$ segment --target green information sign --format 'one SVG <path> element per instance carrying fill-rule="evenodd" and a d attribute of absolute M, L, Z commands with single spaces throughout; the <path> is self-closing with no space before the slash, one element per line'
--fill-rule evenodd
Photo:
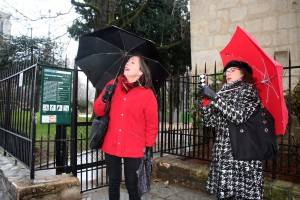
<path fill-rule="evenodd" d="M 64 69 L 48 68 L 42 67 L 42 86 L 41 105 L 41 109 L 40 122 L 43 124 L 70 124 L 71 120 L 71 100 L 72 78 L 72 71 Z"/>

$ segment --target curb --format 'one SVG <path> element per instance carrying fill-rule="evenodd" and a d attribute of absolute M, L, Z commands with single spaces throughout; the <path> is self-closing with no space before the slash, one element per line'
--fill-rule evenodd
<path fill-rule="evenodd" d="M 154 158 L 154 167 L 153 174 L 154 178 L 161 179 L 165 181 L 170 181 L 171 183 L 175 183 L 179 185 L 199 190 L 206 193 L 206 183 L 208 175 L 209 167 L 210 166 L 209 162 L 204 163 L 204 162 L 200 164 L 196 162 L 191 162 L 191 160 L 183 160 L 186 158 L 170 155 L 167 156 Z"/>
<path fill-rule="evenodd" d="M 42 171 L 36 172 L 35 179 L 31 180 L 29 174 L 29 170 L 22 165 L 14 165 L 15 161 L 12 157 L 4 156 L 0 155 L 0 176 L 7 191 L 14 200 L 29 199 L 33 200 L 38 199 L 46 199 L 67 200 L 71 199 L 77 200 L 81 199 L 79 179 L 70 174 L 56 175 L 50 175 L 49 171 Z"/>
<path fill-rule="evenodd" d="M 154 178 L 160 179 L 164 181 L 168 181 L 174 183 L 187 187 L 194 189 L 198 189 L 206 193 L 206 183 L 210 166 L 210 162 L 206 161 L 202 161 L 193 159 L 189 159 L 182 157 L 171 155 L 167 155 L 163 157 L 154 157 L 154 168 L 153 172 Z M 265 177 L 264 190 L 264 199 L 269 200 L 295 200 L 300 199 L 300 183 L 294 183 L 281 180 L 272 180 Z"/>

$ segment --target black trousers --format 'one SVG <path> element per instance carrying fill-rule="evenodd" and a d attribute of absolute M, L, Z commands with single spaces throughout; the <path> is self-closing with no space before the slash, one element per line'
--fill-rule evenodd
<path fill-rule="evenodd" d="M 106 164 L 109 180 L 109 200 L 119 200 L 120 198 L 120 185 L 122 178 L 122 159 L 121 157 L 113 156 L 114 155 L 105 154 L 105 158 Z M 125 184 L 129 195 L 129 199 L 132 200 L 140 200 L 140 198 L 138 192 L 137 183 L 138 181 L 136 172 L 138 169 L 141 162 L 141 158 L 123 158 L 124 160 L 124 166 Z"/>

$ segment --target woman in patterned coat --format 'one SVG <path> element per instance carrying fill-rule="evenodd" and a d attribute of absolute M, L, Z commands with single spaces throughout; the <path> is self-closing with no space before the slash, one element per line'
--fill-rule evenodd
<path fill-rule="evenodd" d="M 218 199 L 263 199 L 263 178 L 262 161 L 258 160 L 246 161 L 241 161 L 233 159 L 229 134 L 229 128 L 228 121 L 238 124 L 245 122 L 257 109 L 260 104 L 260 99 L 257 90 L 253 84 L 255 80 L 252 77 L 253 72 L 250 66 L 246 63 L 233 60 L 228 63 L 224 69 L 224 77 L 226 81 L 217 95 L 209 86 L 201 86 L 200 81 L 198 85 L 198 90 L 204 97 L 201 107 L 201 112 L 203 119 L 204 126 L 209 126 L 216 127 L 217 131 L 215 141 L 212 152 L 212 160 L 207 183 L 207 191 L 216 195 Z"/>

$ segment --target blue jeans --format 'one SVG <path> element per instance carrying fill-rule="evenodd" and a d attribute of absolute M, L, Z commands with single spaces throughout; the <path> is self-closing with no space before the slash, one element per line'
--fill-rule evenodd
<path fill-rule="evenodd" d="M 107 154 L 105 154 L 105 159 L 109 180 L 109 200 L 119 200 L 120 198 L 120 185 L 122 178 L 122 158 L 120 157 L 115 156 Z M 124 166 L 125 184 L 129 195 L 129 199 L 132 200 L 140 200 L 140 196 L 139 198 L 137 183 L 138 183 L 137 175 L 136 171 L 137 171 L 141 163 L 141 158 L 123 158 L 124 160 Z"/>

